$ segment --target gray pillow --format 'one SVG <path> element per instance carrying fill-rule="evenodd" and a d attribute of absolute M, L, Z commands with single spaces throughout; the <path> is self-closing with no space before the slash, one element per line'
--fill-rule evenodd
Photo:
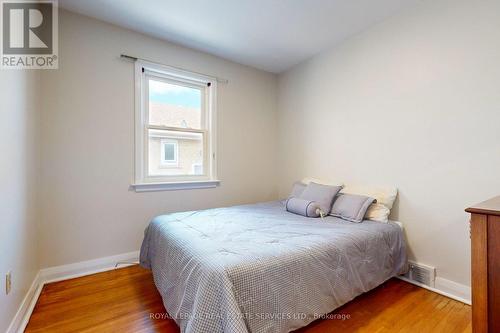
<path fill-rule="evenodd" d="M 348 194 L 341 194 L 336 197 L 331 210 L 330 215 L 341 218 L 345 220 L 358 223 L 363 221 L 365 215 L 367 210 L 372 203 L 377 201 L 373 198 L 369 197 L 360 195 Z"/>
<path fill-rule="evenodd" d="M 307 185 L 301 182 L 295 182 L 293 185 L 291 195 L 290 193 L 290 197 L 300 197 L 306 186 Z"/>
<path fill-rule="evenodd" d="M 331 209 L 333 200 L 337 194 L 342 188 L 342 186 L 334 186 L 319 184 L 313 182 L 309 183 L 301 194 L 299 198 L 303 199 L 317 202 L 324 215 L 329 214 Z"/>
<path fill-rule="evenodd" d="M 291 197 L 286 201 L 286 210 L 292 213 L 300 215 L 307 217 L 315 217 L 315 218 L 319 217 L 319 206 L 316 202 L 299 198 Z"/>

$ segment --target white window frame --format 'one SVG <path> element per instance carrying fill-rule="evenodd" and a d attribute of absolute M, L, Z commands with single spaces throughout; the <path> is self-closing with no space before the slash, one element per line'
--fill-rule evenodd
<path fill-rule="evenodd" d="M 216 130 L 216 103 L 217 79 L 212 77 L 175 68 L 141 60 L 136 60 L 135 65 L 135 181 L 132 185 L 136 192 L 206 188 L 217 187 L 221 183 L 217 178 L 217 162 L 216 145 L 217 141 Z M 181 131 L 202 134 L 204 143 L 204 156 L 203 163 L 204 175 L 164 176 L 148 175 L 148 168 L 149 130 L 181 130 L 181 128 L 155 125 L 149 124 L 149 96 L 147 80 L 151 77 L 171 83 L 176 83 L 201 89 L 203 98 L 202 104 L 201 129 L 183 129 Z"/>
<path fill-rule="evenodd" d="M 174 167 L 178 167 L 179 163 L 179 145 L 178 140 L 172 139 L 163 139 L 161 140 L 160 141 L 160 150 L 161 148 L 160 155 L 160 164 L 163 166 Z M 171 162 L 171 160 L 167 160 L 165 154 L 165 146 L 168 145 L 173 145 L 174 147 L 174 158 Z"/>

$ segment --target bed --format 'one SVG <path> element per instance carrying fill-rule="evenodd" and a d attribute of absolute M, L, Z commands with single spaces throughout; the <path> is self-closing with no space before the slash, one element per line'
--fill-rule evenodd
<path fill-rule="evenodd" d="M 146 229 L 140 255 L 141 266 L 152 270 L 155 284 L 161 295 L 166 309 L 179 326 L 182 332 L 242 332 L 288 332 L 304 326 L 397 275 L 403 273 L 406 267 L 405 243 L 401 227 L 395 223 L 384 223 L 369 221 L 354 223 L 330 216 L 316 219 L 303 217 L 285 211 L 283 201 L 169 214 L 154 218 Z"/>

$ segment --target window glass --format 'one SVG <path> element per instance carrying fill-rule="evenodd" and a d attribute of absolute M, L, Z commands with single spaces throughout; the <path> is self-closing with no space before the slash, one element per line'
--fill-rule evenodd
<path fill-rule="evenodd" d="M 175 155 L 175 144 L 173 143 L 166 143 L 164 146 L 164 151 L 165 161 L 172 162 L 173 162 L 176 160 Z"/>
<path fill-rule="evenodd" d="M 164 81 L 149 79 L 149 123 L 153 125 L 194 129 L 201 129 L 201 124 L 202 92 L 199 88 L 195 88 L 166 82 Z"/>
<path fill-rule="evenodd" d="M 161 130 L 151 129 L 149 132 L 149 146 L 148 150 L 149 156 L 149 176 L 180 176 L 203 175 L 204 152 L 203 143 L 203 134 L 199 133 Z"/>

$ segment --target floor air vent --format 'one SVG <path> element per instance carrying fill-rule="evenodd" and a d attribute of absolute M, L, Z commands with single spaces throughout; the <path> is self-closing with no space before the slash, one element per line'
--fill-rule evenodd
<path fill-rule="evenodd" d="M 409 270 L 405 277 L 409 279 L 420 283 L 430 287 L 434 287 L 435 277 L 435 268 L 430 266 L 415 263 L 410 261 L 409 264 Z"/>

